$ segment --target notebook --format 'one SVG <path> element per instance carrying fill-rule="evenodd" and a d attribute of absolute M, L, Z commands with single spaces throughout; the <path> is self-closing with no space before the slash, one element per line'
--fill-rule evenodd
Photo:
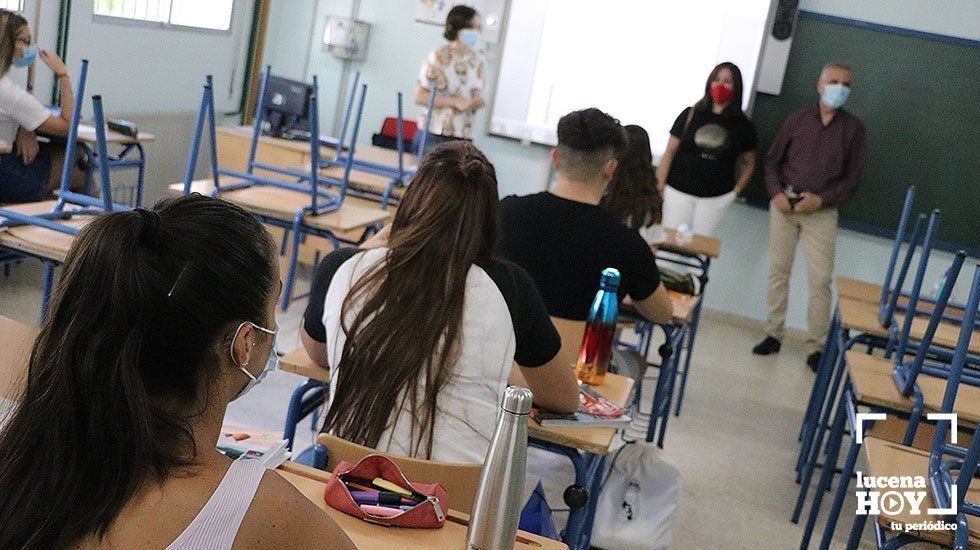
<path fill-rule="evenodd" d="M 616 428 L 628 426 L 632 420 L 628 412 L 600 395 L 592 388 L 584 384 L 580 386 L 579 407 L 577 412 L 568 414 L 542 410 L 536 407 L 532 408 L 531 417 L 543 427 L 611 427 Z"/>
<path fill-rule="evenodd" d="M 275 469 L 290 457 L 291 453 L 286 449 L 287 441 L 283 439 L 283 432 L 278 432 L 231 425 L 223 425 L 216 447 L 218 451 L 233 459 L 240 460 L 259 460 L 269 469 Z"/>

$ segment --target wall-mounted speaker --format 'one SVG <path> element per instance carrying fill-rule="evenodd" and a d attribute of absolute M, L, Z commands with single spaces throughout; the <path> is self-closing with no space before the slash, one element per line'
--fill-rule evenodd
<path fill-rule="evenodd" d="M 777 40 L 786 40 L 792 37 L 798 10 L 798 0 L 778 0 L 770 34 L 771 37 Z"/>
<path fill-rule="evenodd" d="M 761 59 L 759 74 L 757 80 L 756 91 L 777 96 L 781 92 L 781 88 L 799 13 L 799 0 L 776 0 L 772 18 L 771 28 L 767 35 Z"/>

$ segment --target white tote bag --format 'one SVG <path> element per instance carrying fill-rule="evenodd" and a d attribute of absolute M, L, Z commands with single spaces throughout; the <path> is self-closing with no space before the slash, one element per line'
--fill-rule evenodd
<path fill-rule="evenodd" d="M 591 545 L 606 550 L 669 549 L 671 545 L 671 525 L 681 497 L 681 483 L 679 471 L 662 457 L 658 448 L 650 443 L 637 442 L 624 445 L 610 458 L 603 486 L 598 498 Z"/>

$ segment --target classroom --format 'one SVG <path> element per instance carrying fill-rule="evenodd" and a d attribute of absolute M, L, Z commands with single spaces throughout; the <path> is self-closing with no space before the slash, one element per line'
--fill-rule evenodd
<path fill-rule="evenodd" d="M 980 548 L 980 76 L 980 3 L 975 0 L 608 0 L 0 0 L 0 549 L 105 548 L 230 549 L 300 548 L 633 549 L 789 549 Z"/>

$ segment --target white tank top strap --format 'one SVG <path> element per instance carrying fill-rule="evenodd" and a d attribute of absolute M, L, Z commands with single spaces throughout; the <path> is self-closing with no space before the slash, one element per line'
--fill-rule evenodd
<path fill-rule="evenodd" d="M 166 550 L 222 550 L 231 549 L 242 521 L 252 501 L 265 470 L 264 466 L 260 460 L 236 460 L 231 465 L 214 493 L 199 513 L 181 534 L 168 546 Z"/>

